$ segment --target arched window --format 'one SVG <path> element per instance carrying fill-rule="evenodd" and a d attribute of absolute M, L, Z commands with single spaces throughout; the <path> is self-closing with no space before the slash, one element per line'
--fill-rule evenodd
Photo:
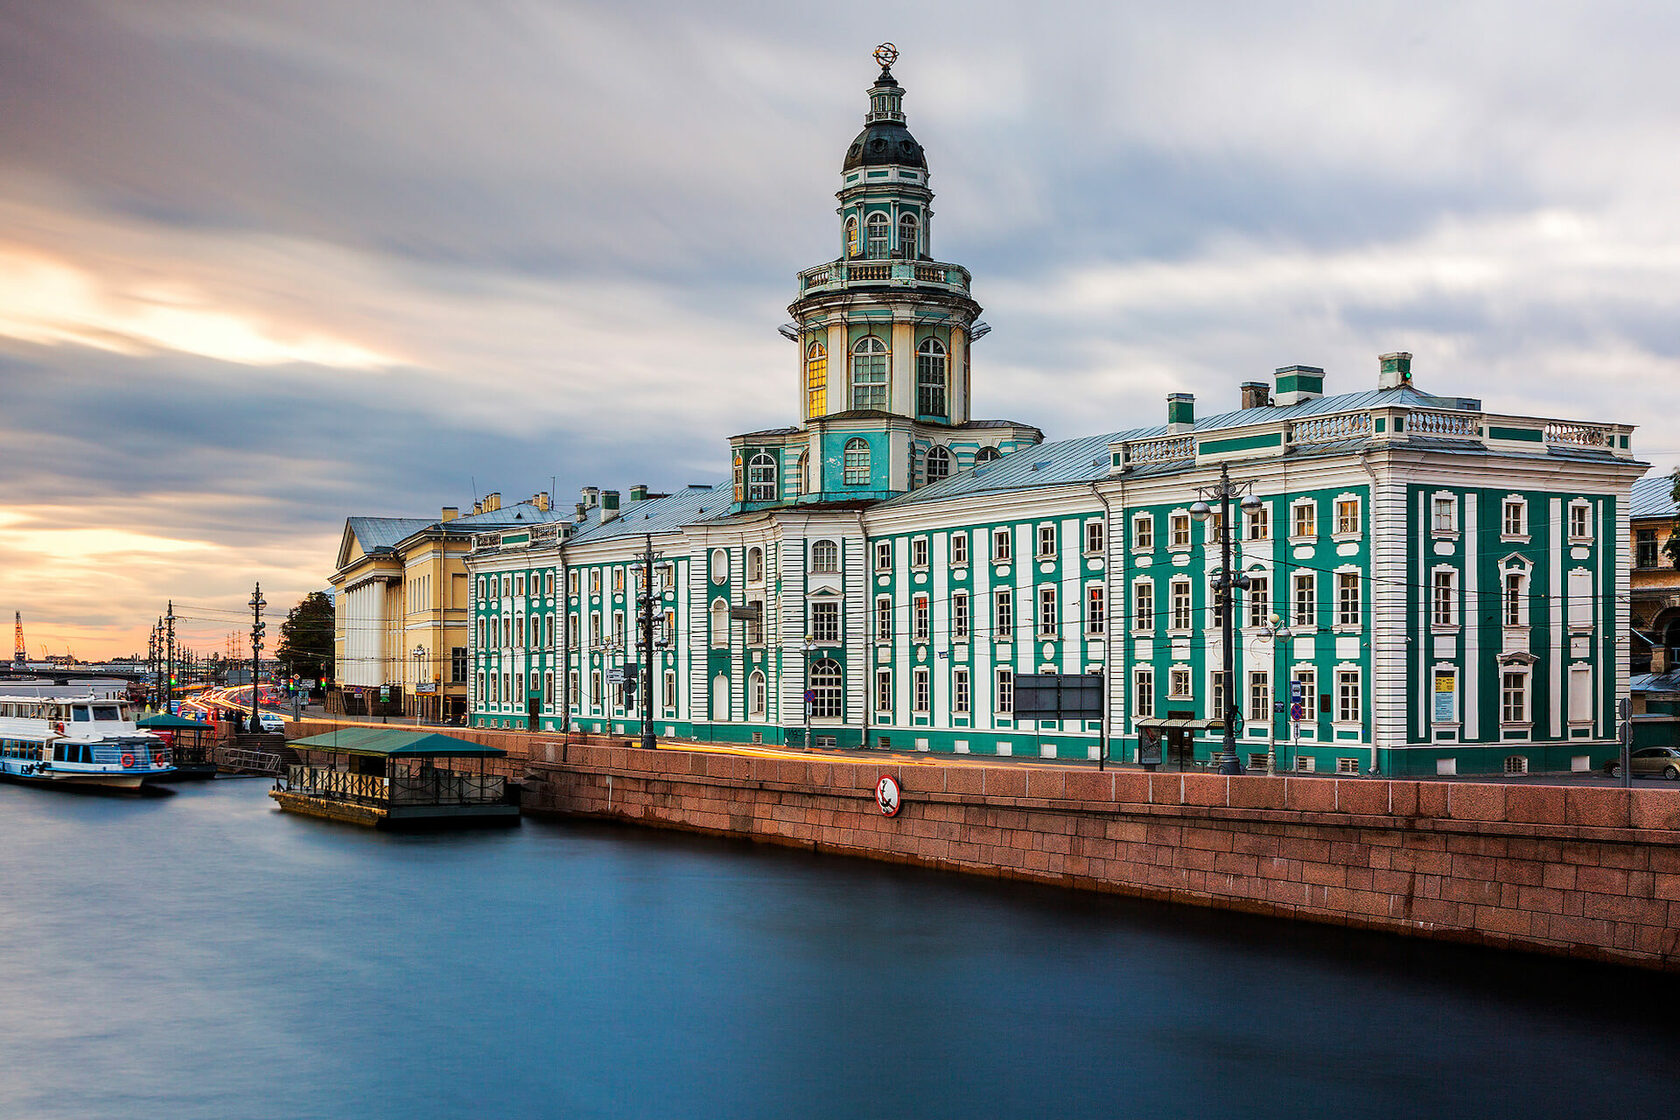
<path fill-rule="evenodd" d="M 811 670 L 811 717 L 817 719 L 839 719 L 842 715 L 842 678 L 840 665 L 832 659 L 824 658 L 813 663 Z"/>
<path fill-rule="evenodd" d="M 951 472 L 951 457 L 949 451 L 942 446 L 935 445 L 928 450 L 925 459 L 925 481 L 930 484 L 947 478 Z"/>
<path fill-rule="evenodd" d="M 755 502 L 774 501 L 776 496 L 776 462 L 769 454 L 761 452 L 753 457 L 749 465 L 747 500 Z"/>
<path fill-rule="evenodd" d="M 846 255 L 850 258 L 858 256 L 859 252 L 858 221 L 855 215 L 847 218 L 845 229 L 846 243 Z"/>
<path fill-rule="evenodd" d="M 839 554 L 836 542 L 829 540 L 819 540 L 813 544 L 811 556 L 811 571 L 815 573 L 837 573 L 839 569 Z"/>
<path fill-rule="evenodd" d="M 730 718 L 730 685 L 729 678 L 724 675 L 718 675 L 713 680 L 711 701 L 712 705 L 712 718 L 714 722 L 727 722 Z"/>
<path fill-rule="evenodd" d="M 843 454 L 843 475 L 845 484 L 851 486 L 868 485 L 871 477 L 870 451 L 868 443 L 863 438 L 853 438 L 844 445 Z"/>
<path fill-rule="evenodd" d="M 813 342 L 807 350 L 806 365 L 807 418 L 817 417 L 826 413 L 827 365 L 826 350 L 821 343 Z"/>
<path fill-rule="evenodd" d="M 763 581 L 763 550 L 755 546 L 748 550 L 746 560 L 746 581 L 754 583 Z"/>
<path fill-rule="evenodd" d="M 887 259 L 889 255 L 889 242 L 891 227 L 891 220 L 885 212 L 878 211 L 869 215 L 866 222 L 866 233 L 867 237 L 866 256 L 871 259 Z"/>
<path fill-rule="evenodd" d="M 888 363 L 889 349 L 885 341 L 874 335 L 863 337 L 853 348 L 852 363 L 852 408 L 885 410 L 888 404 Z"/>
<path fill-rule="evenodd" d="M 976 454 L 975 460 L 976 464 L 988 463 L 1001 457 L 1001 452 L 996 446 L 987 446 L 979 449 Z"/>
<path fill-rule="evenodd" d="M 715 647 L 727 647 L 729 643 L 729 606 L 726 600 L 720 598 L 714 600 L 710 608 L 711 622 L 711 632 L 710 637 L 711 645 Z"/>
<path fill-rule="evenodd" d="M 947 364 L 945 348 L 936 338 L 928 338 L 917 348 L 918 415 L 944 418 L 947 414 L 946 371 Z"/>
<path fill-rule="evenodd" d="M 807 450 L 801 452 L 798 458 L 794 482 L 794 496 L 802 495 L 810 491 L 808 475 L 809 465 L 809 454 Z"/>
<path fill-rule="evenodd" d="M 902 214 L 899 221 L 899 255 L 905 259 L 917 259 L 921 255 L 919 247 L 918 226 L 915 216 L 910 214 Z"/>
<path fill-rule="evenodd" d="M 766 713 L 767 703 L 766 679 L 762 672 L 754 671 L 749 678 L 749 716 L 761 717 Z"/>

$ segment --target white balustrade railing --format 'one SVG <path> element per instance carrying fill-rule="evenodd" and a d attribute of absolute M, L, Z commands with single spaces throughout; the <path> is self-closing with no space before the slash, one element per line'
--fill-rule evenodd
<path fill-rule="evenodd" d="M 1612 447 L 1612 433 L 1607 429 L 1598 426 L 1576 423 L 1556 421 L 1547 424 L 1543 434 L 1547 443 L 1558 443 L 1584 447 Z"/>
<path fill-rule="evenodd" d="M 1145 464 L 1195 459 L 1195 437 L 1188 435 L 1125 444 L 1125 461 L 1129 464 Z"/>
<path fill-rule="evenodd" d="M 1315 443 L 1364 438 L 1370 435 L 1372 426 L 1370 413 L 1361 412 L 1310 417 L 1291 424 L 1289 438 L 1291 443 Z"/>
<path fill-rule="evenodd" d="M 1480 436 L 1478 416 L 1471 414 L 1425 411 L 1412 411 L 1407 415 L 1406 428 L 1409 434 L 1475 438 Z"/>

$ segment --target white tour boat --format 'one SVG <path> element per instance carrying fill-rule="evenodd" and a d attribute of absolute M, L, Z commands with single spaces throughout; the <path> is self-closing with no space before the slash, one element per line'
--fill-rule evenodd
<path fill-rule="evenodd" d="M 131 705 L 126 700 L 88 695 L 67 697 L 0 695 L 0 779 L 62 787 L 98 787 L 135 790 L 174 771 L 168 747 L 156 734 L 137 728 Z"/>

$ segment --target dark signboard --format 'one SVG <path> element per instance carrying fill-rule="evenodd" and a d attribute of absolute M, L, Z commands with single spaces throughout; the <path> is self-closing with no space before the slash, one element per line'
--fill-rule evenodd
<path fill-rule="evenodd" d="M 1137 763 L 1144 765 L 1159 765 L 1162 761 L 1162 737 L 1160 728 L 1145 727 L 1139 729 L 1137 753 Z"/>
<path fill-rule="evenodd" d="M 1104 677 L 1100 674 L 1068 675 L 1050 673 L 1015 676 L 1015 717 L 1043 720 L 1060 719 L 1101 719 L 1104 714 Z"/>

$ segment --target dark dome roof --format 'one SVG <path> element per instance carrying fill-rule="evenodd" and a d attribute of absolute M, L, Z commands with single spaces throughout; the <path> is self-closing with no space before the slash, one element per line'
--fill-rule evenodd
<path fill-rule="evenodd" d="M 849 147 L 843 166 L 843 172 L 864 166 L 901 165 L 920 168 L 925 171 L 927 166 L 923 149 L 902 122 L 887 120 L 870 122 Z"/>

